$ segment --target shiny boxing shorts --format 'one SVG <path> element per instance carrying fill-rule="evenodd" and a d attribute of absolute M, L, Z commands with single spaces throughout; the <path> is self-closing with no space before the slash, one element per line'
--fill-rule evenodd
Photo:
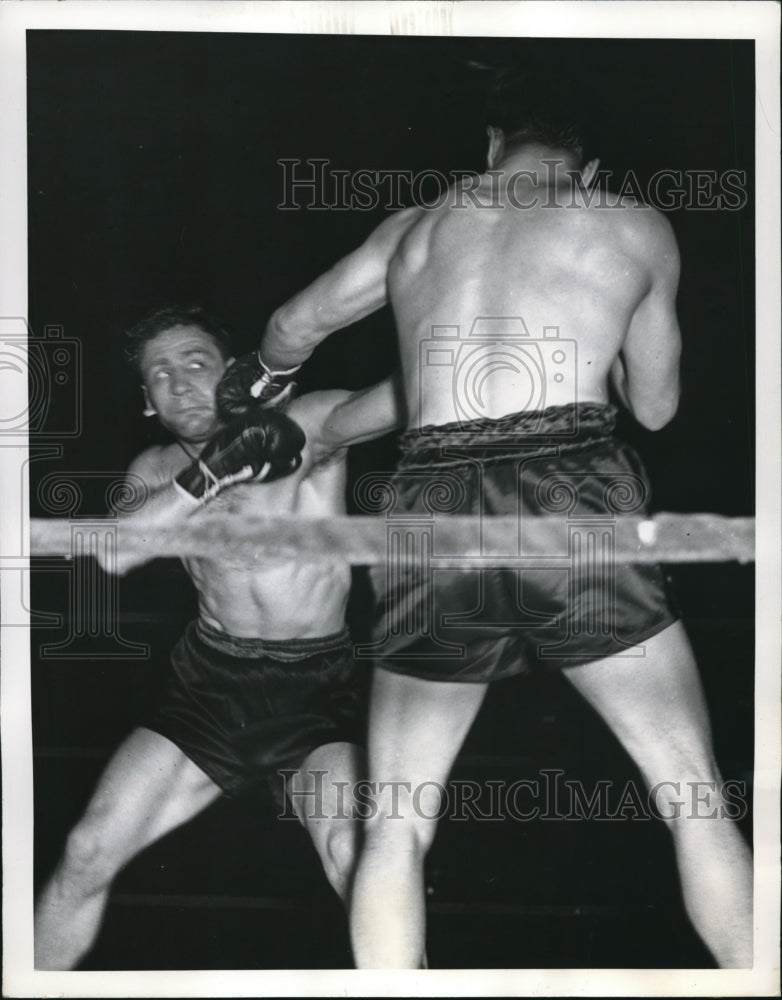
<path fill-rule="evenodd" d="M 662 569 L 654 564 L 616 564 L 611 558 L 612 526 L 620 514 L 646 515 L 649 493 L 647 475 L 634 449 L 614 438 L 616 408 L 604 404 L 584 403 L 508 415 L 503 418 L 425 427 L 402 436 L 402 460 L 384 487 L 392 507 L 387 513 L 388 531 L 404 534 L 406 524 L 431 522 L 428 555 L 410 558 L 410 542 L 399 542 L 387 566 L 377 566 L 371 572 L 377 600 L 373 652 L 377 667 L 434 681 L 487 682 L 536 669 L 558 669 L 580 665 L 612 654 L 643 657 L 642 643 L 677 620 Z M 535 515 L 555 515 L 567 522 L 565 551 L 545 553 L 525 568 L 437 569 L 438 523 L 445 525 L 449 514 L 486 518 L 503 515 L 519 519 L 518 546 L 512 554 L 525 555 L 524 538 L 534 531 Z"/>
<path fill-rule="evenodd" d="M 244 786 L 259 778 L 268 782 L 275 800 L 281 800 L 282 780 L 277 773 L 280 768 L 298 768 L 312 750 L 324 744 L 341 741 L 363 743 L 366 718 L 365 671 L 356 666 L 352 654 L 352 644 L 347 630 L 323 638 L 276 641 L 229 636 L 198 621 L 191 623 L 171 653 L 171 665 L 163 694 L 156 708 L 142 724 L 172 741 L 227 794 L 236 795 Z"/>

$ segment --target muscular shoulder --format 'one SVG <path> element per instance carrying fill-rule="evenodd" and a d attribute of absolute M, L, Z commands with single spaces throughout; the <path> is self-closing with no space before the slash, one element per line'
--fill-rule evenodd
<path fill-rule="evenodd" d="M 387 239 L 397 239 L 411 228 L 418 221 L 426 215 L 426 211 L 421 207 L 416 205 L 395 212 L 378 225 L 370 238 Z"/>
<path fill-rule="evenodd" d="M 628 204 L 627 199 L 621 201 L 614 195 L 608 207 L 599 210 L 615 223 L 617 235 L 630 255 L 642 259 L 649 268 L 657 274 L 663 276 L 678 276 L 679 266 L 679 251 L 673 228 L 665 215 L 654 207 L 640 204 Z"/>
<path fill-rule="evenodd" d="M 653 208 L 647 208 L 636 213 L 635 228 L 649 264 L 658 277 L 678 281 L 680 262 L 678 246 L 672 226 L 664 214 Z"/>
<path fill-rule="evenodd" d="M 303 456 L 303 471 L 327 460 L 336 460 L 344 454 L 344 449 L 335 449 L 329 435 L 329 422 L 336 409 L 351 397 L 352 393 L 347 390 L 328 390 L 309 393 L 294 400 L 285 412 L 300 425 L 307 439 Z"/>
<path fill-rule="evenodd" d="M 370 251 L 387 261 L 393 257 L 403 240 L 427 214 L 424 209 L 418 206 L 414 206 L 395 212 L 374 229 L 364 244 L 365 251 Z"/>

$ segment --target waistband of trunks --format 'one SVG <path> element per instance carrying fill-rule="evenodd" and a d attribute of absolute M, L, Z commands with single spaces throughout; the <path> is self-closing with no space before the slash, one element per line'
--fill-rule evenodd
<path fill-rule="evenodd" d="M 586 402 L 513 413 L 496 419 L 482 418 L 439 425 L 429 425 L 404 433 L 400 440 L 402 456 L 398 465 L 399 470 L 420 464 L 450 466 L 478 458 L 482 460 L 502 460 L 509 457 L 533 457 L 537 454 L 563 454 L 611 438 L 616 424 L 617 408 L 610 404 Z"/>
<path fill-rule="evenodd" d="M 338 632 L 322 637 L 279 640 L 271 640 L 259 637 L 238 637 L 217 630 L 199 618 L 194 624 L 195 633 L 205 644 L 222 653 L 239 658 L 258 658 L 265 657 L 285 662 L 294 662 L 303 660 L 315 655 L 331 652 L 350 646 L 351 638 L 347 626 Z"/>

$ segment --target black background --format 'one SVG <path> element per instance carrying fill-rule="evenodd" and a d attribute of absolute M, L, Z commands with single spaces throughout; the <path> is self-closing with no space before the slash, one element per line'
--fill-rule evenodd
<path fill-rule="evenodd" d="M 594 96 L 601 164 L 620 180 L 631 168 L 643 185 L 658 170 L 746 170 L 749 201 L 741 211 L 671 211 L 683 263 L 678 308 L 684 341 L 682 404 L 670 426 L 652 435 L 625 419 L 622 431 L 640 449 L 653 479 L 655 509 L 753 514 L 753 361 L 754 339 L 753 53 L 752 42 L 394 38 L 34 31 L 28 33 L 29 320 L 36 338 L 52 323 L 80 344 L 78 435 L 57 435 L 74 420 L 71 396 L 55 393 L 41 442 L 60 444 L 60 455 L 31 462 L 32 514 L 105 514 L 105 485 L 160 433 L 143 417 L 137 382 L 122 360 L 123 330 L 148 309 L 173 301 L 200 301 L 226 320 L 241 351 L 254 346 L 270 311 L 362 240 L 386 212 L 279 211 L 284 196 L 281 158 L 329 158 L 331 170 L 480 170 L 485 152 L 482 66 L 546 59 L 567 68 Z M 681 914 L 666 833 L 649 823 L 536 824 L 444 824 L 429 862 L 431 964 L 463 966 L 696 965 L 710 963 Z M 122 874 L 91 967 L 305 967 L 348 964 L 342 922 L 298 826 L 276 823 L 269 803 L 247 795 L 237 803 L 222 803 L 145 854 Z M 33 631 L 37 880 L 45 877 L 106 756 L 153 696 L 165 655 L 194 607 L 189 583 L 175 562 L 157 562 L 120 582 L 118 629 L 124 640 L 151 643 L 151 658 L 108 659 L 87 635 L 72 644 L 67 575 L 41 564 L 33 582 L 33 610 L 62 615 L 59 625 Z M 624 779 L 635 774 L 600 723 L 559 680 L 513 680 L 494 689 L 466 745 L 457 775 L 516 778 L 561 765 L 571 777 Z M 752 781 L 752 568 L 721 565 L 671 568 L 677 593 L 702 669 L 724 775 Z M 393 370 L 397 349 L 386 309 L 323 343 L 303 373 L 303 388 L 368 386 Z M 56 508 L 41 490 L 48 476 L 76 478 L 84 497 L 78 507 Z M 354 450 L 352 474 L 394 462 L 393 438 Z M 363 571 L 357 570 L 350 617 L 357 636 L 366 633 L 368 601 Z M 68 659 L 43 647 L 60 642 L 84 655 Z M 293 948 L 305 926 L 306 955 Z"/>

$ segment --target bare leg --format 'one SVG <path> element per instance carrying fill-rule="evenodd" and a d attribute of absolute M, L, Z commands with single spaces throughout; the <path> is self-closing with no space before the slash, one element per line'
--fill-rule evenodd
<path fill-rule="evenodd" d="M 485 695 L 486 685 L 431 682 L 375 669 L 369 723 L 369 779 L 378 791 L 373 801 L 378 811 L 364 823 L 364 844 L 356 871 L 351 904 L 351 932 L 355 961 L 359 968 L 421 968 L 425 962 L 425 905 L 422 864 L 436 832 L 436 816 L 452 765 Z M 382 787 L 385 781 L 398 784 Z"/>
<path fill-rule="evenodd" d="M 307 757 L 298 773 L 292 777 L 289 788 L 291 802 L 300 820 L 307 830 L 323 865 L 328 880 L 346 907 L 356 857 L 357 825 L 353 793 L 357 781 L 364 775 L 364 752 L 353 744 L 341 742 L 320 746 Z"/>
<path fill-rule="evenodd" d="M 137 853 L 168 832 L 195 816 L 221 794 L 220 789 L 168 739 L 141 727 L 133 731 L 115 753 L 101 776 L 85 813 L 69 835 L 64 855 L 41 893 L 35 912 L 35 968 L 45 970 L 72 969 L 91 947 L 99 930 L 112 879 Z"/>
<path fill-rule="evenodd" d="M 614 657 L 564 671 L 565 676 L 600 714 L 638 766 L 650 790 L 662 782 L 654 797 L 673 836 L 685 907 L 695 927 L 721 967 L 747 968 L 752 966 L 752 863 L 750 851 L 735 823 L 720 812 L 725 803 L 720 793 L 722 782 L 714 757 L 708 714 L 690 644 L 680 622 L 644 643 L 646 656 L 642 659 Z M 693 809 L 694 786 L 702 801 Z M 675 803 L 683 803 L 678 816 Z M 668 783 L 679 783 L 679 792 Z"/>

